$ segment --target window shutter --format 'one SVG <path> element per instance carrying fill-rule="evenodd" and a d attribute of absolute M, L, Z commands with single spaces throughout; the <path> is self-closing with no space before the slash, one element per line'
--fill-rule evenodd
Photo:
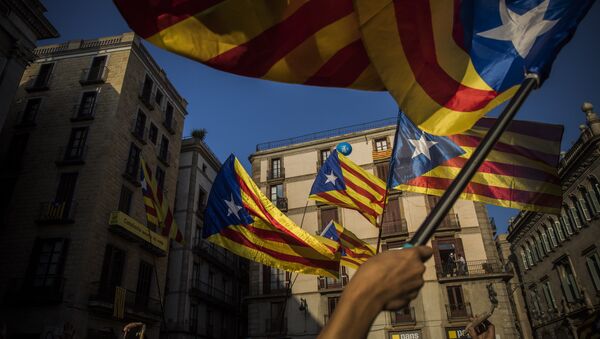
<path fill-rule="evenodd" d="M 442 268 L 442 264 L 440 255 L 438 247 L 439 240 L 434 239 L 432 241 L 431 239 L 432 246 L 434 253 L 434 258 L 436 269 L 440 269 Z M 438 272 L 438 274 L 441 274 L 441 272 Z"/>

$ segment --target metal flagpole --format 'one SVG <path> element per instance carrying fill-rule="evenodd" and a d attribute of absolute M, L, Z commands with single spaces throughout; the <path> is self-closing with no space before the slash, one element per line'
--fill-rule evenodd
<path fill-rule="evenodd" d="M 527 97 L 539 84 L 539 78 L 537 74 L 527 74 L 525 79 L 517 92 L 503 111 L 493 127 L 489 130 L 465 165 L 450 185 L 436 205 L 410 240 L 409 244 L 414 246 L 425 245 L 433 235 L 439 225 L 446 216 L 458 198 L 492 149 L 494 145 L 508 126 Z"/>

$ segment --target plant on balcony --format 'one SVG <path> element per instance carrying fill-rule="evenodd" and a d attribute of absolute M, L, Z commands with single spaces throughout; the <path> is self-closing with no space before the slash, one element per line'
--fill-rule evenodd
<path fill-rule="evenodd" d="M 196 140 L 204 141 L 205 138 L 207 134 L 207 130 L 203 128 L 199 129 L 194 129 L 191 134 L 193 138 L 198 139 Z"/>

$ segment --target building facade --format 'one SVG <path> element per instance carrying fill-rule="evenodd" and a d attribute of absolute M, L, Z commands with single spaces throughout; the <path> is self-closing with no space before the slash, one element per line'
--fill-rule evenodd
<path fill-rule="evenodd" d="M 46 10 L 39 0 L 0 0 L 0 129 L 1 131 L 8 114 L 9 108 L 25 69 L 35 58 L 33 51 L 38 40 L 58 37 L 58 33 L 51 23 L 44 16 Z"/>
<path fill-rule="evenodd" d="M 407 308 L 398 312 L 383 312 L 376 318 L 368 338 L 425 338 L 429 339 L 466 337 L 464 328 L 470 315 L 490 310 L 492 303 L 488 295 L 488 285 L 492 286 L 497 295 L 498 305 L 491 319 L 496 326 L 499 338 L 516 338 L 517 334 L 504 282 L 512 276 L 501 267 L 494 243 L 492 227 L 483 204 L 459 200 L 430 243 L 435 252 L 434 258 L 426 263 L 425 284 L 416 300 Z M 338 143 L 346 141 L 354 148 L 348 158 L 381 178 L 387 178 L 395 128 L 395 119 L 387 119 L 366 124 L 258 145 L 257 152 L 250 156 L 253 178 L 278 207 L 299 225 L 311 233 L 319 233 L 331 220 L 335 220 L 373 246 L 377 243 L 378 230 L 356 211 L 319 204 L 307 199 L 318 169 Z M 247 299 L 248 307 L 248 335 L 252 338 L 283 337 L 290 338 L 315 337 L 334 311 L 343 289 L 355 271 L 342 266 L 339 280 L 288 273 L 252 262 L 250 268 L 250 295 Z M 439 198 L 407 192 L 391 192 L 383 223 L 382 250 L 400 247 L 417 229 Z M 451 263 L 450 256 L 466 258 L 465 265 L 458 266 Z"/>
<path fill-rule="evenodd" d="M 0 272 L 1 317 L 10 336 L 16 338 L 36 338 L 60 335 L 63 330 L 73 328 L 79 338 L 117 338 L 125 322 L 141 321 L 147 324 L 149 336 L 158 337 L 162 315 L 160 302 L 165 284 L 169 241 L 147 225 L 140 183 L 140 157 L 145 158 L 172 207 L 174 202 L 181 137 L 187 102 L 181 97 L 133 32 L 118 36 L 89 40 L 80 40 L 40 47 L 35 50 L 36 60 L 25 72 L 0 139 L 2 209 L 0 213 Z"/>
<path fill-rule="evenodd" d="M 204 210 L 212 184 L 222 164 L 201 139 L 192 137 L 183 140 L 180 156 L 175 218 L 184 235 L 185 246 L 173 245 L 169 254 L 168 285 L 166 296 L 167 325 L 162 328 L 169 332 L 168 337 L 173 339 L 202 338 L 244 338 L 246 323 L 245 308 L 242 303 L 242 297 L 247 293 L 248 275 L 248 262 L 234 254 L 201 238 Z"/>
<path fill-rule="evenodd" d="M 592 104 L 586 103 L 582 108 L 586 117 L 586 124 L 580 126 L 581 133 L 576 143 L 563 155 L 559 165 L 559 173 L 563 194 L 563 207 L 560 215 L 554 215 L 522 211 L 510 224 L 508 237 L 519 275 L 522 292 L 527 304 L 527 309 L 535 338 L 589 338 L 582 334 L 591 329 L 593 319 L 597 316 L 600 305 L 600 173 L 600 120 L 594 112 Z"/>

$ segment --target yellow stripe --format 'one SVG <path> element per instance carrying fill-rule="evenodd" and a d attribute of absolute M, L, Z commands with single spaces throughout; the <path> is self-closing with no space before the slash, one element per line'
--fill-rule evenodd
<path fill-rule="evenodd" d="M 340 262 L 341 265 L 357 270 L 360 266 L 361 263 L 362 265 L 362 262 L 356 262 L 352 259 L 348 259 L 347 257 L 343 256 L 342 255 Z"/>
<path fill-rule="evenodd" d="M 378 200 L 372 202 L 383 201 L 383 195 L 377 192 L 370 186 L 361 179 L 355 176 L 351 173 L 343 169 L 342 170 L 345 182 L 350 182 L 372 194 L 375 199 L 377 199 Z M 371 200 L 365 197 L 366 201 L 370 202 Z M 346 185 L 347 189 L 352 189 L 347 186 Z"/>
<path fill-rule="evenodd" d="M 377 91 L 381 91 L 385 90 L 383 83 L 376 70 L 372 64 L 369 65 L 360 75 L 350 87 L 351 88 L 362 90 Z"/>
<path fill-rule="evenodd" d="M 227 249 L 232 252 L 247 259 L 283 270 L 301 273 L 338 278 L 339 276 L 339 270 L 335 271 L 330 271 L 325 269 L 308 266 L 297 263 L 294 263 L 277 259 L 267 254 L 254 249 L 242 246 L 235 242 L 218 234 L 212 234 L 207 240 Z"/>
<path fill-rule="evenodd" d="M 501 136 L 499 142 L 511 145 L 515 145 L 550 155 L 558 154 L 560 150 L 560 142 L 554 142 L 539 138 L 509 131 L 505 131 Z M 486 135 L 488 129 L 477 127 L 476 126 L 463 134 L 470 135 L 482 138 Z"/>
<path fill-rule="evenodd" d="M 557 209 L 549 207 L 506 200 L 500 199 L 496 199 L 471 193 L 461 193 L 460 199 L 476 201 L 499 206 L 504 207 L 530 211 L 554 214 L 560 214 L 560 209 Z M 436 189 L 405 185 L 400 185 L 394 188 L 399 190 L 438 196 L 442 196 L 445 190 Z"/>
<path fill-rule="evenodd" d="M 370 181 L 374 184 L 380 187 L 385 190 L 386 186 L 385 182 L 375 175 L 371 173 L 364 170 L 364 169 L 353 162 L 348 158 L 339 152 L 338 155 L 339 159 L 351 168 L 360 173 L 364 176 Z M 381 196 L 379 193 L 375 193 L 376 195 Z"/>
<path fill-rule="evenodd" d="M 557 185 L 543 181 L 534 180 L 504 175 L 477 172 L 470 181 L 476 183 L 485 185 L 518 190 L 549 194 L 558 196 L 562 196 L 562 189 L 560 185 Z M 422 176 L 425 177 L 434 177 L 439 178 L 454 179 L 460 171 L 461 168 L 443 166 L 441 165 Z"/>
<path fill-rule="evenodd" d="M 557 169 L 542 162 L 534 160 L 530 158 L 512 153 L 503 152 L 492 150 L 486 159 L 488 161 L 520 166 L 524 167 L 528 167 L 543 171 L 552 175 L 557 175 Z M 475 149 L 474 147 L 460 147 L 466 152 L 460 157 L 467 159 L 472 155 Z"/>

